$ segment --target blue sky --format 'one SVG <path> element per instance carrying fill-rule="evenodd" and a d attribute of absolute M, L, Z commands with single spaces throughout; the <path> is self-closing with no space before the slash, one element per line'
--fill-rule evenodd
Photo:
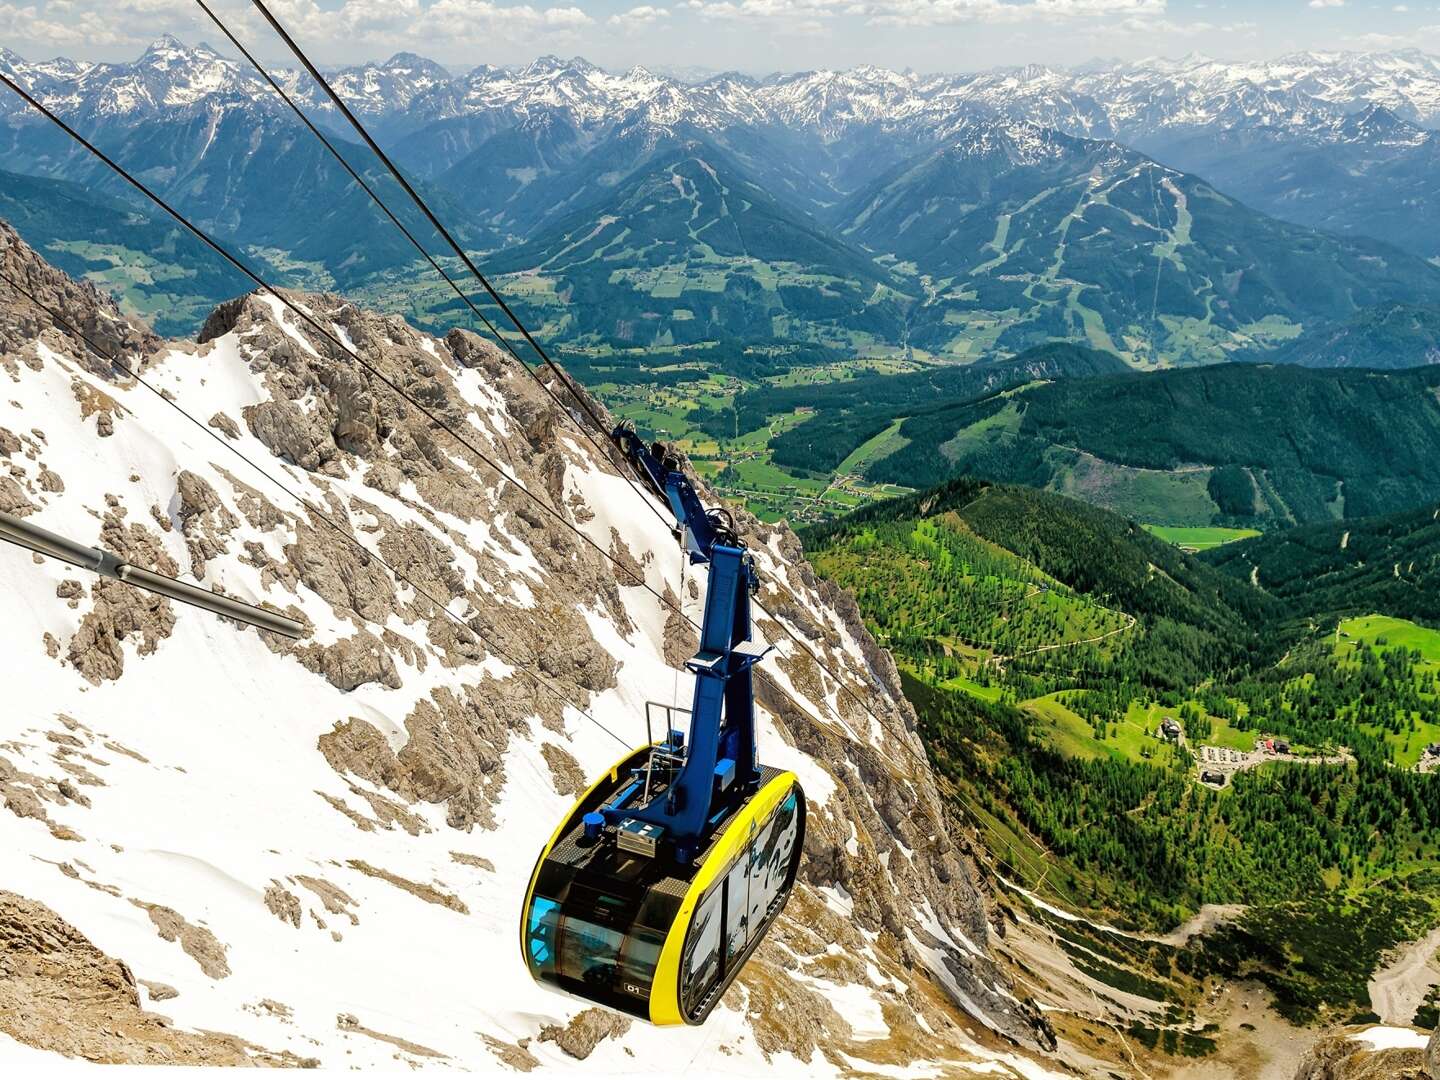
<path fill-rule="evenodd" d="M 273 7 L 323 63 L 385 57 L 401 48 L 416 51 L 455 67 L 524 61 L 546 52 L 585 56 L 607 67 L 645 66 L 731 68 L 754 72 L 868 64 L 925 70 L 963 70 L 1032 62 L 1069 65 L 1094 57 L 1178 56 L 1194 51 L 1228 59 L 1264 59 L 1300 49 L 1392 49 L 1415 46 L 1440 54 L 1440 1 L 1398 3 L 1370 0 L 779 0 L 531 0 L 274 0 Z M 218 37 L 190 0 L 0 0 L 0 43 L 32 59 L 62 54 L 88 59 L 127 59 L 162 31 L 193 41 Z M 213 0 L 264 56 L 280 56 L 282 51 L 255 19 L 246 0 Z"/>

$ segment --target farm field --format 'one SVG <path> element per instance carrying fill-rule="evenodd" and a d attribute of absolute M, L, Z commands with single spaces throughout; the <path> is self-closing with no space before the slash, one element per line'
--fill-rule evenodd
<path fill-rule="evenodd" d="M 1145 524 L 1144 528 L 1153 535 L 1188 551 L 1198 551 L 1210 549 L 1234 541 L 1260 535 L 1258 530 L 1246 528 L 1230 528 L 1214 526 L 1176 526 Z"/>
<path fill-rule="evenodd" d="M 804 405 L 765 416 L 761 425 L 742 432 L 732 406 L 739 393 L 762 386 L 793 388 L 830 385 L 866 374 L 896 374 L 915 369 L 914 363 L 884 358 L 869 358 L 795 366 L 776 376 L 746 377 L 719 372 L 705 361 L 688 359 L 703 354 L 697 350 L 677 350 L 674 356 L 683 363 L 648 369 L 660 374 L 684 372 L 684 381 L 647 384 L 605 381 L 605 354 L 587 355 L 588 366 L 580 370 L 586 384 L 604 400 L 617 417 L 633 422 L 645 437 L 673 442 L 690 457 L 697 470 L 720 495 L 741 503 L 764 521 L 787 520 L 795 526 L 835 518 L 874 500 L 906 493 L 909 489 L 899 485 L 870 483 L 859 475 L 869 460 L 888 451 L 898 437 L 898 420 L 828 473 L 788 468 L 776 463 L 770 446 L 774 439 L 814 418 Z M 716 424 L 715 416 L 731 417 L 728 424 Z"/>

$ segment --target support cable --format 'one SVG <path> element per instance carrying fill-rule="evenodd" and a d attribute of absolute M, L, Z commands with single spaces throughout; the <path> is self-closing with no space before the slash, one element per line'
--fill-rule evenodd
<path fill-rule="evenodd" d="M 297 117 L 443 280 L 481 322 L 494 340 L 536 383 L 567 417 L 573 417 L 549 385 L 524 361 L 511 342 L 493 323 L 392 210 L 370 183 L 366 181 L 325 134 L 314 124 L 289 93 L 279 84 L 204 0 L 196 0 L 198 5 Z M 590 415 L 607 439 L 603 447 L 585 426 L 576 422 L 577 430 L 604 454 L 614 449 L 593 410 L 577 392 L 557 366 L 546 357 L 546 362 L 570 390 L 573 397 Z M 413 189 L 410 195 L 433 222 L 437 220 Z M 364 128 L 358 128 L 359 121 L 351 119 L 364 136 Z"/>
<path fill-rule="evenodd" d="M 69 125 L 4 73 L 0 71 L 0 83 L 8 87 L 207 246 L 331 343 L 337 351 L 348 355 L 361 367 L 487 465 L 505 481 L 511 483 L 530 501 L 617 568 L 624 570 L 618 560 L 550 503 L 536 495 L 511 472 L 498 463 L 452 425 L 410 394 L 391 377 L 382 372 L 308 312 L 263 279 L 253 269 L 188 219 Z M 664 603 L 679 610 L 676 605 L 642 578 L 638 584 Z"/>
<path fill-rule="evenodd" d="M 511 473 L 507 471 L 446 422 L 412 397 L 391 378 L 366 361 L 353 349 L 348 346 L 307 312 L 279 292 L 244 263 L 173 208 L 164 200 L 74 129 L 3 72 L 0 72 L 0 81 L 111 169 L 168 214 L 194 236 L 211 249 L 327 339 L 340 351 L 349 355 L 361 366 L 488 465 L 504 479 L 514 484 L 524 495 L 618 569 L 624 570 L 617 559 L 565 517 L 553 506 L 533 493 Z M 569 380 L 538 344 L 512 311 L 450 235 L 399 171 L 363 128 L 327 83 L 265 7 L 262 0 L 252 1 L 296 54 L 341 110 L 362 133 L 368 145 L 392 171 L 397 179 L 435 227 L 455 248 L 470 271 L 484 284 L 487 291 L 549 366 L 558 374 L 602 430 L 604 426 L 589 405 L 580 396 Z M 880 728 L 895 737 L 904 752 L 938 779 L 939 775 L 933 771 L 933 763 L 910 746 L 909 737 L 913 732 L 898 728 L 882 719 L 868 702 L 850 688 L 844 678 L 838 676 L 830 666 L 778 616 L 756 598 L 756 606 L 767 616 L 823 671 L 835 681 L 839 689 L 861 707 Z M 677 602 L 670 600 L 643 579 L 636 582 L 653 595 L 663 604 L 675 611 L 690 624 L 698 628 L 698 624 L 688 616 Z M 626 476 L 627 480 L 653 512 L 660 512 Z M 954 792 L 953 785 L 944 784 Z M 603 728 L 599 721 L 589 718 Z M 442 610 L 455 617 L 442 606 Z M 612 734 L 618 741 L 625 741 Z M 842 726 L 849 727 L 841 719 Z"/>
<path fill-rule="evenodd" d="M 252 0 L 253 4 L 371 150 L 397 181 L 488 294 L 536 353 L 568 388 L 599 430 L 608 435 L 602 422 L 592 406 L 581 396 L 569 377 L 553 361 L 449 231 L 431 210 L 387 154 L 381 148 L 371 135 L 262 0 Z"/>

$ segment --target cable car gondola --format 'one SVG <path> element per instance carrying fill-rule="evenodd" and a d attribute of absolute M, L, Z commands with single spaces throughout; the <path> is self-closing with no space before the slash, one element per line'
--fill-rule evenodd
<path fill-rule="evenodd" d="M 757 585 L 753 561 L 722 510 L 706 512 L 677 463 L 620 429 L 615 440 L 675 511 L 691 561 L 708 564 L 709 579 L 699 652 L 686 664 L 696 677 L 692 710 L 648 704 L 647 730 L 657 709 L 663 711 L 664 740 L 651 742 L 621 759 L 583 794 L 541 851 L 527 891 L 520 930 L 523 958 L 533 977 L 545 985 L 659 1025 L 702 1024 L 777 919 L 793 887 L 804 839 L 805 800 L 796 774 L 762 765 L 756 755 L 751 667 L 768 651 L 751 643 L 750 597 Z M 675 724 L 677 716 L 689 717 L 688 731 Z"/>

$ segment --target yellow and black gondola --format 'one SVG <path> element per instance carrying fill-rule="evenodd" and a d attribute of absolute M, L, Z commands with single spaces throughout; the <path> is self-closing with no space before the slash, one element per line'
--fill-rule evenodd
<path fill-rule="evenodd" d="M 665 496 L 683 527 L 678 531 L 692 562 L 707 564 L 708 582 L 698 653 L 686 664 L 696 678 L 688 733 L 671 726 L 676 709 L 664 706 L 666 738 L 626 755 L 584 793 L 552 835 L 536 862 L 522 909 L 521 948 L 531 975 L 545 985 L 659 1025 L 702 1024 L 777 919 L 793 888 L 803 847 L 806 811 L 803 791 L 795 774 L 759 763 L 751 669 L 768 651 L 751 641 L 750 596 L 758 587 L 754 562 L 724 511 L 706 511 L 673 456 L 620 428 L 616 440 L 655 491 Z"/>
<path fill-rule="evenodd" d="M 688 868 L 621 849 L 618 844 L 586 842 L 583 818 L 614 798 L 648 757 L 648 747 L 624 758 L 581 797 L 539 857 L 526 898 L 521 945 L 533 977 L 552 987 L 659 1025 L 702 1024 L 782 910 L 794 884 L 804 829 L 805 801 L 798 780 L 792 772 L 764 768 L 757 793 L 722 825 Z"/>

